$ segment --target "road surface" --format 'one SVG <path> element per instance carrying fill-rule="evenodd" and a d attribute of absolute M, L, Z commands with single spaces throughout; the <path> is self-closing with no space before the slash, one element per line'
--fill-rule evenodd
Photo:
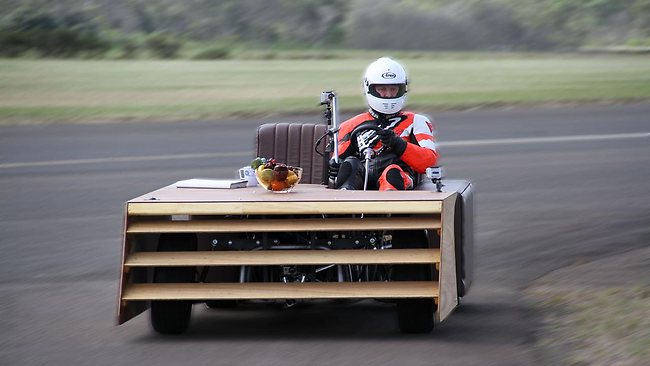
<path fill-rule="evenodd" d="M 273 119 L 121 124 L 14 126 L 0 127 L 0 326 L 0 364 L 7 365 L 167 365 L 190 364 L 235 365 L 543 365 L 543 351 L 535 343 L 540 316 L 521 294 L 532 281 L 553 271 L 573 264 L 631 255 L 648 246 L 650 235 L 650 103 L 550 109 L 450 112 L 435 114 L 443 163 L 448 177 L 472 179 L 476 187 L 476 279 L 460 309 L 428 335 L 400 335 L 392 305 L 365 300 L 348 306 L 333 304 L 290 309 L 249 307 L 218 311 L 196 304 L 189 333 L 172 337 L 153 334 L 146 313 L 118 327 L 115 320 L 124 201 L 181 179 L 196 177 L 230 177 L 253 156 L 253 128 L 261 123 L 283 121 L 318 122 L 319 115 Z"/>

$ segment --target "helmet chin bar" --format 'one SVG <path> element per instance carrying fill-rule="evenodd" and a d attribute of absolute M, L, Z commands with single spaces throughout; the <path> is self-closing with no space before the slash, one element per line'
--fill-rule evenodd
<path fill-rule="evenodd" d="M 380 114 L 387 115 L 391 115 L 399 113 L 402 109 L 405 103 L 406 97 L 405 95 L 397 98 L 378 98 L 369 94 L 366 95 L 367 102 L 370 108 L 376 112 Z"/>
<path fill-rule="evenodd" d="M 396 116 L 400 114 L 402 112 L 401 111 L 396 113 L 390 114 L 386 114 L 380 113 L 371 108 L 370 107 L 368 111 L 372 117 L 378 120 L 386 120 Z"/>

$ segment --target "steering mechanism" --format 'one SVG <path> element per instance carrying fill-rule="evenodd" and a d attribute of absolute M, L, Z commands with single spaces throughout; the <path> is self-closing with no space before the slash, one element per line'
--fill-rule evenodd
<path fill-rule="evenodd" d="M 365 171 L 364 180 L 364 184 L 363 191 L 367 190 L 369 171 L 369 163 L 372 158 L 381 153 L 383 147 L 377 152 L 372 148 L 375 142 L 372 131 L 378 131 L 383 130 L 378 126 L 369 122 L 367 123 L 363 123 L 356 127 L 351 133 L 351 141 L 357 144 L 357 149 L 364 158 Z"/>

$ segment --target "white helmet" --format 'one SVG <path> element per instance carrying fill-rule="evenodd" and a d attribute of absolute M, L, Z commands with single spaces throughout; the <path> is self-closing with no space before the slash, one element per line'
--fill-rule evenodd
<path fill-rule="evenodd" d="M 370 64 L 366 70 L 363 83 L 367 102 L 370 108 L 379 113 L 389 115 L 397 113 L 401 111 L 406 101 L 407 85 L 407 77 L 405 69 L 397 62 L 387 57 L 382 57 Z M 388 98 L 382 97 L 375 89 L 375 85 L 399 85 L 399 90 L 396 96 Z"/>

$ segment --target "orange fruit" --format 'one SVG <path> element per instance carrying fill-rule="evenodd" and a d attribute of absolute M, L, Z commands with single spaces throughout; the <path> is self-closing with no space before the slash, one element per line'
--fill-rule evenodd
<path fill-rule="evenodd" d="M 278 191 L 283 190 L 287 188 L 287 184 L 283 181 L 277 181 L 277 180 L 271 182 L 271 190 L 276 191 Z"/>

